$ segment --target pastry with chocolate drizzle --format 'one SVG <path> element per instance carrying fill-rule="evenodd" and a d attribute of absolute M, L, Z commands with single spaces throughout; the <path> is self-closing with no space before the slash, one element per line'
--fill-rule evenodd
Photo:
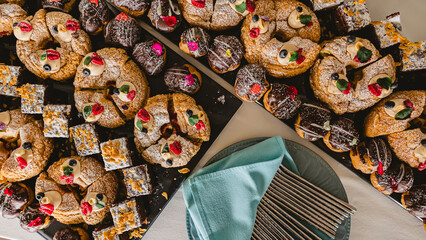
<path fill-rule="evenodd" d="M 402 194 L 401 201 L 402 205 L 413 215 L 422 218 L 426 218 L 426 184 L 421 184 L 423 185 L 418 185 L 414 186 L 408 191 Z"/>
<path fill-rule="evenodd" d="M 106 1 L 107 0 L 81 0 L 79 4 L 80 21 L 84 30 L 88 33 L 92 35 L 96 35 L 103 31 L 104 28 L 107 24 L 109 20 L 110 14 Z"/>
<path fill-rule="evenodd" d="M 411 168 L 407 164 L 399 162 L 394 164 L 387 170 L 382 174 L 377 173 L 379 172 L 373 172 L 370 176 L 370 180 L 372 184 L 376 189 L 385 194 L 389 195 L 395 192 L 398 193 L 403 193 L 409 190 L 413 186 L 414 178 L 413 172 Z"/>
<path fill-rule="evenodd" d="M 392 161 L 392 154 L 390 148 L 385 141 L 381 138 L 370 138 L 362 142 L 352 149 L 350 153 L 350 157 L 353 165 L 355 169 L 357 169 L 366 174 L 371 174 L 372 172 L 376 172 L 379 174 L 383 174 L 387 169 L 390 165 Z"/>
<path fill-rule="evenodd" d="M 181 64 L 176 64 L 165 71 L 164 76 L 164 84 L 168 87 L 169 91 L 176 92 L 181 92 L 189 94 L 193 94 L 197 92 L 200 88 L 202 84 L 202 77 L 200 73 L 192 66 L 188 64 L 179 65 Z"/>
<path fill-rule="evenodd" d="M 53 240 L 88 240 L 90 239 L 88 234 L 87 233 L 83 228 L 77 227 L 66 227 L 61 229 L 56 232 L 53 238 Z"/>
<path fill-rule="evenodd" d="M 244 100 L 250 102 L 258 101 L 265 93 L 269 88 L 270 85 L 266 78 L 266 70 L 262 66 L 255 64 L 249 64 L 240 68 L 237 73 L 235 85 L 234 87 L 237 95 Z"/>
<path fill-rule="evenodd" d="M 410 165 L 410 167 L 417 168 L 420 172 L 426 168 L 426 134 L 422 132 L 420 128 L 413 129 L 394 133 L 388 135 L 387 137 L 389 144 L 397 157 L 402 161 Z"/>
<path fill-rule="evenodd" d="M 295 129 L 297 134 L 301 137 L 310 141 L 315 141 L 322 138 L 327 135 L 330 130 L 330 123 L 332 116 L 331 111 L 323 103 L 317 102 L 308 102 L 301 105 L 299 113 L 297 118 L 295 122 Z"/>
<path fill-rule="evenodd" d="M 178 5 L 175 1 L 169 0 L 153 0 L 151 3 L 151 8 L 148 13 L 148 17 L 149 17 L 153 26 L 157 29 L 163 32 L 172 32 L 179 27 L 182 21 L 182 17 L 181 12 Z"/>
<path fill-rule="evenodd" d="M 265 93 L 264 100 L 264 104 L 265 108 L 275 116 L 280 119 L 289 119 L 295 117 L 302 103 L 300 99 L 297 94 L 297 89 L 293 86 L 288 86 L 282 83 L 272 83 L 270 89 Z"/>
<path fill-rule="evenodd" d="M 19 217 L 20 223 L 21 228 L 29 232 L 36 232 L 42 229 L 44 229 L 48 227 L 51 223 L 51 216 L 45 214 L 40 211 L 39 208 L 40 207 L 38 203 L 34 203 L 25 208 L 21 213 Z"/>
<path fill-rule="evenodd" d="M 215 37 L 211 46 L 208 53 L 208 61 L 210 66 L 215 72 L 220 73 L 225 73 L 229 71 L 232 71 L 236 69 L 240 66 L 241 60 L 244 54 L 244 49 L 237 37 L 233 36 L 220 35 Z"/>
<path fill-rule="evenodd" d="M 344 152 L 349 151 L 355 147 L 359 142 L 359 133 L 355 126 L 355 124 L 353 120 L 344 117 L 340 117 L 331 121 L 329 133 L 323 138 L 324 143 L 333 151 L 338 152 Z"/>
<path fill-rule="evenodd" d="M 0 209 L 3 217 L 9 219 L 16 218 L 26 207 L 32 203 L 34 199 L 34 195 L 33 191 L 29 187 L 22 183 L 6 183 L 0 186 Z"/>
<path fill-rule="evenodd" d="M 131 17 L 129 17 L 126 13 L 122 12 L 109 22 L 106 27 L 104 32 L 105 42 L 107 45 L 129 49 L 133 48 L 136 44 L 142 40 L 143 33 L 141 28 L 136 21 L 136 20 Z"/>
<path fill-rule="evenodd" d="M 151 1 L 147 0 L 112 0 L 112 3 L 119 8 L 124 12 L 129 15 L 137 18 L 142 16 L 148 8 Z"/>
<path fill-rule="evenodd" d="M 181 36 L 181 40 L 179 44 L 180 49 L 186 53 L 195 57 L 199 57 L 203 56 L 207 54 L 209 50 L 211 39 L 210 35 L 203 29 L 199 27 L 194 27 L 186 29 Z"/>
<path fill-rule="evenodd" d="M 132 54 L 132 58 L 141 66 L 145 73 L 149 75 L 156 75 L 160 73 L 163 69 L 165 65 L 166 61 L 166 47 L 160 42 L 153 39 L 136 44 L 133 50 Z"/>
<path fill-rule="evenodd" d="M 74 6 L 74 5 L 76 2 L 76 0 L 41 0 L 42 7 L 45 9 L 52 10 L 67 12 L 70 12 Z"/>

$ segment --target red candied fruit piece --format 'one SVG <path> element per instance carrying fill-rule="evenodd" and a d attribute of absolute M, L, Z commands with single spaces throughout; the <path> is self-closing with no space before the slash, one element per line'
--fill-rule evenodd
<path fill-rule="evenodd" d="M 98 54 L 94 52 L 92 55 L 91 60 L 92 63 L 98 65 L 104 65 L 104 63 L 102 59 Z"/>
<path fill-rule="evenodd" d="M 192 5 L 199 8 L 204 8 L 205 6 L 205 0 L 191 0 Z"/>
<path fill-rule="evenodd" d="M 196 124 L 195 123 L 195 127 L 198 129 L 196 130 L 204 130 L 205 129 L 205 125 L 203 121 L 202 120 L 198 120 L 200 121 Z"/>
<path fill-rule="evenodd" d="M 252 28 L 250 31 L 250 37 L 255 38 L 257 38 L 258 37 L 260 33 L 260 29 L 258 28 Z"/>
<path fill-rule="evenodd" d="M 73 174 L 70 174 L 70 176 L 63 175 L 59 178 L 62 180 L 63 180 L 68 184 L 72 184 L 74 179 L 74 178 Z"/>
<path fill-rule="evenodd" d="M 303 49 L 304 48 L 299 48 L 297 52 L 298 54 L 298 59 L 296 61 L 297 64 L 299 64 L 303 63 L 304 59 L 305 61 L 305 56 L 302 55 Z"/>
<path fill-rule="evenodd" d="M 403 102 L 405 106 L 413 109 L 414 112 L 414 105 L 410 100 L 406 100 Z"/>
<path fill-rule="evenodd" d="M 91 213 L 92 211 L 92 206 L 87 202 L 83 202 L 81 205 L 81 210 L 83 215 L 86 215 Z"/>
<path fill-rule="evenodd" d="M 165 22 L 168 26 L 174 26 L 176 24 L 177 20 L 175 16 L 161 16 L 161 17 Z"/>
<path fill-rule="evenodd" d="M 261 92 L 261 86 L 258 84 L 254 84 L 251 89 L 250 92 L 250 93 L 255 94 L 257 94 Z"/>
<path fill-rule="evenodd" d="M 423 171 L 426 167 L 426 162 L 424 163 L 420 163 L 418 169 L 419 171 Z"/>
<path fill-rule="evenodd" d="M 44 204 L 40 206 L 39 209 L 42 212 L 47 215 L 51 215 L 53 213 L 54 209 L 54 205 L 52 204 Z"/>
<path fill-rule="evenodd" d="M 377 169 L 377 173 L 381 175 L 383 175 L 384 171 L 383 170 L 383 166 L 381 162 L 379 162 L 379 165 Z"/>
<path fill-rule="evenodd" d="M 60 53 L 54 50 L 46 50 L 47 58 L 51 61 L 53 61 L 59 59 L 61 55 L 60 54 Z"/>
<path fill-rule="evenodd" d="M 97 102 L 94 106 L 93 104 L 92 110 L 92 114 L 96 116 L 96 115 L 100 114 L 104 111 L 104 107 L 98 103 Z"/>
<path fill-rule="evenodd" d="M 255 10 L 256 5 L 255 4 L 254 0 L 247 0 L 246 3 L 246 7 L 247 11 L 250 11 L 248 12 L 253 13 Z"/>
<path fill-rule="evenodd" d="M 142 109 L 141 108 L 137 114 L 137 117 L 143 121 L 146 122 L 150 121 L 150 116 L 148 112 L 146 111 L 148 110 Z"/>
<path fill-rule="evenodd" d="M 98 0 L 89 0 L 90 3 L 95 3 L 93 4 L 99 5 Z"/>
<path fill-rule="evenodd" d="M 376 83 L 374 84 L 372 84 L 368 85 L 368 88 L 371 93 L 376 96 L 380 96 L 382 92 L 382 88 Z"/>
<path fill-rule="evenodd" d="M 182 151 L 182 148 L 180 143 L 176 141 L 171 144 L 169 146 L 170 151 L 176 155 L 180 155 Z"/>
<path fill-rule="evenodd" d="M 120 14 L 116 16 L 116 19 L 119 21 L 130 21 L 130 19 L 128 15 L 123 12 L 121 13 Z"/>
<path fill-rule="evenodd" d="M 20 22 L 20 24 L 19 25 L 22 32 L 31 32 L 29 31 L 33 30 L 33 28 L 29 23 L 25 22 Z"/>
<path fill-rule="evenodd" d="M 37 218 L 30 222 L 27 226 L 30 227 L 36 227 L 41 225 L 42 223 L 42 219 L 39 217 L 37 217 Z"/>
<path fill-rule="evenodd" d="M 286 90 L 286 94 L 288 95 L 291 100 L 295 100 L 296 96 L 297 96 L 298 92 L 296 88 L 297 87 L 291 86 L 289 86 Z"/>
<path fill-rule="evenodd" d="M 25 159 L 21 157 L 17 157 L 16 160 L 17 161 L 20 168 L 23 169 L 27 167 L 27 163 Z"/>
<path fill-rule="evenodd" d="M 67 20 L 66 25 L 66 29 L 69 31 L 77 31 L 80 27 L 79 23 L 71 20 Z"/>
<path fill-rule="evenodd" d="M 134 97 L 135 99 L 135 94 L 136 94 L 135 90 L 130 91 L 127 95 L 127 98 L 132 101 L 133 101 Z"/>
<path fill-rule="evenodd" d="M 9 196 L 12 196 L 13 194 L 13 189 L 8 187 L 9 188 L 5 188 L 4 193 L 5 194 Z"/>
<path fill-rule="evenodd" d="M 396 191 L 398 188 L 398 184 L 394 179 L 393 177 L 389 177 L 391 178 L 391 187 L 393 191 Z"/>
<path fill-rule="evenodd" d="M 313 24 L 312 20 L 311 22 L 308 23 L 307 26 L 312 26 Z"/>
<path fill-rule="evenodd" d="M 351 88 L 351 84 L 352 83 L 348 82 L 348 86 L 346 90 L 342 91 L 343 94 L 349 94 Z"/>

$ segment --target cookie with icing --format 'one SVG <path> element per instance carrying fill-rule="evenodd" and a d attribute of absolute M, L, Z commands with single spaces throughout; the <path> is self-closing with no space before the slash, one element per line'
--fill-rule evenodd
<path fill-rule="evenodd" d="M 414 178 L 413 172 L 411 168 L 407 164 L 403 163 L 395 163 L 386 171 L 382 174 L 375 172 L 370 175 L 370 180 L 373 186 L 378 190 L 383 193 L 387 195 L 394 193 L 403 193 L 409 190 L 413 186 Z"/>
<path fill-rule="evenodd" d="M 194 27 L 186 29 L 181 36 L 181 40 L 179 44 L 180 49 L 186 53 L 195 57 L 199 57 L 203 56 L 207 54 L 209 50 L 211 39 L 210 35 L 203 29 L 199 27 Z"/>
<path fill-rule="evenodd" d="M 168 0 L 153 0 L 151 3 L 151 8 L 148 13 L 148 17 L 149 17 L 153 26 L 157 29 L 163 32 L 171 32 L 175 30 L 175 29 L 179 27 L 182 21 L 182 15 L 179 6 L 176 1 Z"/>
<path fill-rule="evenodd" d="M 163 69 L 165 65 L 166 61 L 166 47 L 160 42 L 153 39 L 136 44 L 133 50 L 132 54 L 132 58 L 140 65 L 146 74 L 150 75 L 156 75 L 160 73 Z"/>
<path fill-rule="evenodd" d="M 219 73 L 223 73 L 237 69 L 240 66 L 241 60 L 244 54 L 244 49 L 242 45 L 238 39 L 234 36 L 218 35 L 220 36 L 215 37 L 211 46 L 208 53 L 208 61 L 210 66 L 215 72 Z"/>
<path fill-rule="evenodd" d="M 372 172 L 376 172 L 379 174 L 383 174 L 387 169 L 390 165 L 392 161 L 392 155 L 390 147 L 387 144 L 382 138 L 370 138 L 362 142 L 352 149 L 350 153 L 350 157 L 353 165 L 355 169 L 357 169 L 366 174 L 371 174 Z"/>
<path fill-rule="evenodd" d="M 104 27 L 105 27 L 109 20 L 110 14 L 107 4 L 105 0 L 81 0 L 79 4 L 80 21 L 84 30 L 89 34 L 96 35 L 103 31 Z"/>
<path fill-rule="evenodd" d="M 269 83 L 266 78 L 266 70 L 262 67 L 256 64 L 249 64 L 244 66 L 239 69 L 237 75 L 235 85 L 234 87 L 237 95 L 244 100 L 250 102 L 258 101 L 264 94 L 269 88 Z"/>
<path fill-rule="evenodd" d="M 315 141 L 324 137 L 330 130 L 330 123 L 332 116 L 331 111 L 323 104 L 319 102 L 308 102 L 301 105 L 298 116 L 295 122 L 295 129 L 297 134 L 303 138 L 311 141 Z"/>
<path fill-rule="evenodd" d="M 264 104 L 265 108 L 275 116 L 280 119 L 289 119 L 295 117 L 302 103 L 300 99 L 297 94 L 297 89 L 293 86 L 288 86 L 284 84 L 280 83 L 272 83 L 270 89 L 265 93 L 264 100 Z"/>
<path fill-rule="evenodd" d="M 197 92 L 200 88 L 202 84 L 202 77 L 200 73 L 192 66 L 188 64 L 182 64 L 184 65 L 176 64 L 165 71 L 164 76 L 164 84 L 168 87 L 169 91 L 176 92 L 181 92 L 189 94 L 193 94 Z"/>
<path fill-rule="evenodd" d="M 105 42 L 107 45 L 129 49 L 133 48 L 136 44 L 142 40 L 143 33 L 141 28 L 136 21 L 136 20 L 131 17 L 129 17 L 126 13 L 122 12 L 109 22 L 106 27 L 104 33 L 105 38 Z"/>
<path fill-rule="evenodd" d="M 328 134 L 323 138 L 324 143 L 333 151 L 338 152 L 344 152 L 349 151 L 355 147 L 360 142 L 359 137 L 360 139 L 359 133 L 355 126 L 355 123 L 351 119 L 340 117 L 339 118 L 331 121 L 330 126 L 330 130 Z"/>

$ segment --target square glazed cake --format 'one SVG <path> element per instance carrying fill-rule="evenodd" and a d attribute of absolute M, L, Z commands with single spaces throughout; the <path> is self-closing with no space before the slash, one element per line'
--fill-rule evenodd
<path fill-rule="evenodd" d="M 369 12 L 365 4 L 365 0 L 358 0 L 354 1 L 351 1 L 343 4 L 337 7 L 335 17 L 336 22 L 339 32 L 344 33 L 348 33 L 354 31 L 359 30 L 365 27 L 370 24 L 371 19 L 370 18 Z"/>
<path fill-rule="evenodd" d="M 401 35 L 400 32 L 402 31 L 402 27 L 400 19 L 400 15 L 399 12 L 398 12 L 386 17 L 386 19 L 382 21 L 375 21 L 370 23 L 374 26 L 375 34 L 379 43 L 381 49 L 386 48 L 394 45 L 403 41 L 407 39 Z"/>
<path fill-rule="evenodd" d="M 418 42 L 408 42 L 404 43 L 399 46 L 400 50 L 401 60 L 401 71 L 406 72 L 413 71 L 422 70 L 426 68 L 426 42 L 422 41 Z"/>
<path fill-rule="evenodd" d="M 128 139 L 124 137 L 120 138 L 101 143 L 101 147 L 102 155 L 105 165 L 105 169 L 108 171 L 131 167 L 133 164 L 130 154 L 128 143 Z"/>
<path fill-rule="evenodd" d="M 140 227 L 145 220 L 146 216 L 145 211 L 142 205 L 137 202 L 135 198 L 131 198 L 117 204 L 114 204 L 110 209 L 114 223 L 114 226 L 119 229 L 123 232 Z"/>
<path fill-rule="evenodd" d="M 327 9 L 338 6 L 340 4 L 344 2 L 344 0 L 309 0 L 311 4 L 313 10 L 315 11 L 319 11 Z"/>
<path fill-rule="evenodd" d="M 42 114 L 45 106 L 46 91 L 47 87 L 45 85 L 33 84 L 26 84 L 16 89 L 21 98 L 21 112 L 27 114 Z"/>
<path fill-rule="evenodd" d="M 100 153 L 99 143 L 98 136 L 96 132 L 96 129 L 94 125 L 86 123 L 87 124 L 83 124 L 75 126 L 70 128 L 70 132 L 72 139 L 73 137 L 74 142 L 78 155 L 82 156 L 86 156 Z"/>
<path fill-rule="evenodd" d="M 150 175 L 148 170 L 148 166 L 145 164 L 137 166 L 134 167 L 128 168 L 122 170 L 124 175 L 124 182 L 126 186 L 127 191 L 127 195 L 128 197 L 132 197 L 151 194 L 152 190 L 153 192 L 153 187 Z"/>
<path fill-rule="evenodd" d="M 93 239 L 96 240 L 125 240 L 129 239 L 129 238 L 128 234 L 120 234 L 119 229 L 112 225 L 113 226 L 104 227 L 99 229 L 95 229 L 92 233 Z"/>
<path fill-rule="evenodd" d="M 71 111 L 71 105 L 46 105 L 43 114 L 44 128 L 43 132 L 45 137 L 52 138 L 69 138 L 69 118 Z"/>
<path fill-rule="evenodd" d="M 21 67 L 17 66 L 12 66 L 1 64 L 0 65 L 0 95 L 3 95 L 17 97 L 18 95 L 16 88 L 17 84 L 19 84 L 21 79 L 22 69 Z"/>

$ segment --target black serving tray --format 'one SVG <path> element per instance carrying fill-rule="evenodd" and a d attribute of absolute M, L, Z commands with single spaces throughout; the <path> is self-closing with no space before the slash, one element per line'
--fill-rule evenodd
<path fill-rule="evenodd" d="M 190 173 L 179 173 L 180 169 L 187 168 L 192 171 L 241 105 L 242 101 L 210 78 L 201 71 L 203 83 L 198 92 L 192 96 L 204 109 L 209 117 L 211 128 L 210 141 L 203 143 L 199 151 L 186 166 L 173 169 L 162 168 L 158 165 L 149 165 L 151 175 L 154 181 L 155 189 L 151 195 L 138 197 L 144 204 L 147 215 L 147 223 L 141 227 L 147 231 L 177 191 Z M 39 79 L 30 72 L 24 71 L 24 82 L 44 84 L 48 86 L 48 93 L 47 104 L 69 104 L 73 106 L 71 117 L 71 126 L 83 123 L 84 120 L 74 107 L 74 88 L 72 82 L 62 83 L 48 79 L 44 80 Z M 104 128 L 97 125 L 97 129 L 100 134 L 100 142 L 121 137 L 128 137 L 135 160 L 134 166 L 146 163 L 137 151 L 133 141 L 133 132 L 134 128 L 133 121 L 129 121 L 123 126 L 113 129 Z M 15 44 L 16 39 L 12 36 L 0 38 L 0 62 L 7 64 L 23 65 L 16 56 Z M 54 162 L 60 158 L 75 154 L 73 142 L 68 139 L 55 139 L 55 150 L 50 158 L 46 169 Z M 169 93 L 163 82 L 163 72 L 156 76 L 147 76 L 151 92 L 150 96 Z M 0 96 L 0 110 L 15 109 L 20 107 L 20 98 Z M 166 46 L 167 56 L 165 70 L 177 63 L 186 63 L 188 62 L 171 49 Z M 49 227 L 37 232 L 47 239 L 53 239 L 55 232 L 66 226 L 54 220 Z M 103 36 L 92 37 L 93 52 L 105 46 Z M 32 2 L 26 9 L 32 15 L 40 6 Z M 121 182 L 121 191 L 116 202 L 126 199 L 124 186 Z M 90 236 L 95 226 L 88 226 L 84 224 L 77 225 L 87 229 Z M 36 177 L 24 182 L 34 188 Z M 144 39 L 155 39 L 148 32 L 144 32 Z M 111 223 L 111 218 L 107 217 L 101 225 Z M 75 10 L 70 14 L 79 19 L 79 14 Z M 100 154 L 95 154 L 94 157 L 103 162 Z M 121 171 L 116 170 L 117 176 L 122 179 Z M 40 115 L 33 115 L 38 119 L 42 119 Z M 162 194 L 167 193 L 167 198 Z"/>
<path fill-rule="evenodd" d="M 317 101 L 310 86 L 309 78 L 310 70 L 300 75 L 290 78 L 275 78 L 267 75 L 267 78 L 270 83 L 275 82 L 279 82 L 296 87 L 298 91 L 298 95 L 303 102 L 312 101 Z M 152 24 L 149 18 L 146 15 L 138 19 L 144 29 L 151 32 L 155 32 L 156 37 L 168 39 L 164 43 L 171 47 L 178 48 L 182 32 L 187 28 L 191 27 L 189 23 L 183 20 L 180 26 L 172 33 L 159 32 Z M 426 90 L 426 85 L 423 80 L 426 79 L 426 70 L 413 72 L 404 73 L 397 69 L 397 78 L 399 85 L 395 91 L 410 90 Z M 337 36 L 341 35 L 337 30 L 334 19 L 334 9 L 329 9 L 316 13 L 321 25 L 321 38 L 320 42 L 330 40 Z M 353 166 L 348 152 L 341 153 L 330 150 L 321 139 L 313 142 L 318 147 L 356 174 L 361 178 L 370 183 L 370 175 L 355 169 Z M 223 74 L 219 74 L 210 69 L 207 55 L 197 58 L 186 54 L 182 51 L 176 51 L 195 62 L 195 66 L 202 65 L 213 79 L 220 79 L 220 81 L 225 81 L 234 86 L 238 69 Z M 379 43 L 374 33 L 373 25 L 370 25 L 361 30 L 350 34 L 364 38 L 369 39 L 380 52 L 382 56 L 386 56 L 387 54 L 391 54 L 396 62 L 400 62 L 398 45 L 384 49 L 380 49 Z M 360 133 L 363 133 L 364 119 L 371 109 L 371 108 L 355 113 L 349 113 L 342 115 L 355 121 L 355 125 Z M 217 31 L 207 30 L 212 39 L 217 36 L 222 35 L 230 35 L 235 36 L 240 40 L 241 28 L 242 22 L 237 27 L 223 31 Z M 413 169 L 415 185 L 426 184 L 426 170 L 422 172 L 415 169 Z M 401 194 L 393 193 L 388 197 L 402 207 L 401 200 Z M 295 118 L 287 120 L 280 120 L 284 123 L 294 129 Z M 255 102 L 264 108 L 263 98 Z M 244 57 L 243 58 L 240 67 L 248 64 Z M 348 71 L 349 77 L 355 71 Z M 394 155 L 394 163 L 399 161 Z M 361 140 L 366 137 L 362 135 Z"/>

